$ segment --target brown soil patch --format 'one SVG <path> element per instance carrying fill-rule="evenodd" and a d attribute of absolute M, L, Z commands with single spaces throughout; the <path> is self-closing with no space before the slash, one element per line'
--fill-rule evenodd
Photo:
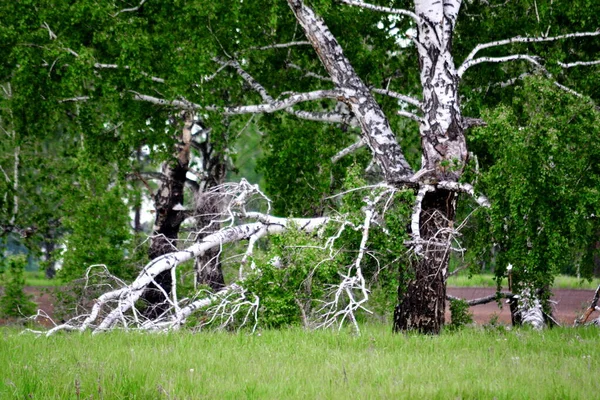
<path fill-rule="evenodd" d="M 552 300 L 556 302 L 554 306 L 554 316 L 560 323 L 568 326 L 573 324 L 575 319 L 580 316 L 584 310 L 588 307 L 594 295 L 595 290 L 555 289 L 553 292 Z M 473 314 L 474 320 L 477 324 L 484 324 L 490 322 L 491 317 L 498 316 L 498 322 L 506 324 L 511 324 L 511 319 L 510 310 L 504 299 L 501 301 L 502 307 L 501 309 L 496 302 L 471 307 L 470 310 Z M 494 288 L 462 288 L 449 287 L 447 291 L 450 295 L 469 300 L 484 297 L 496 293 Z M 448 309 L 446 312 L 446 320 L 450 322 L 450 314 Z"/>

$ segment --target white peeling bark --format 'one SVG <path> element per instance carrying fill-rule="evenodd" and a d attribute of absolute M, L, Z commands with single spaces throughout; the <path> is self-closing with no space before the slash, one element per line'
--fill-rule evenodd
<path fill-rule="evenodd" d="M 420 67 L 420 77 L 423 90 L 422 110 L 424 115 L 420 128 L 422 138 L 423 158 L 422 169 L 433 170 L 437 180 L 457 181 L 467 160 L 468 155 L 458 93 L 459 76 L 456 69 L 451 51 L 453 31 L 461 4 L 460 0 L 435 1 L 429 0 L 416 0 L 415 5 L 415 12 L 419 18 L 417 44 Z"/>
<path fill-rule="evenodd" d="M 90 314 L 78 328 L 83 331 L 90 327 L 97 319 L 103 306 L 109 301 L 118 299 L 118 305 L 105 317 L 94 331 L 96 333 L 110 329 L 121 319 L 123 315 L 131 309 L 149 285 L 151 285 L 159 274 L 167 272 L 184 262 L 191 260 L 202 255 L 207 251 L 216 247 L 220 247 L 225 244 L 255 238 L 259 238 L 271 234 L 278 234 L 284 232 L 290 225 L 307 232 L 311 232 L 326 224 L 330 218 L 314 218 L 310 219 L 296 218 L 281 218 L 255 213 L 248 213 L 247 218 L 257 218 L 259 222 L 228 228 L 207 236 L 187 249 L 163 255 L 153 260 L 144 268 L 135 281 L 128 286 L 104 294 L 97 299 Z M 181 308 L 180 314 L 185 315 L 206 303 L 202 300 Z M 64 328 L 64 326 L 60 326 L 53 329 L 49 334 Z"/>
<path fill-rule="evenodd" d="M 386 117 L 372 95 L 369 89 L 356 73 L 349 61 L 344 55 L 341 47 L 322 19 L 315 15 L 314 11 L 305 5 L 302 0 L 287 0 L 297 20 L 302 27 L 306 36 L 313 46 L 323 65 L 337 87 L 343 90 L 343 94 L 338 100 L 346 103 L 358 121 L 364 138 L 381 168 L 388 182 L 405 181 L 412 173 L 412 169 L 406 160 Z"/>

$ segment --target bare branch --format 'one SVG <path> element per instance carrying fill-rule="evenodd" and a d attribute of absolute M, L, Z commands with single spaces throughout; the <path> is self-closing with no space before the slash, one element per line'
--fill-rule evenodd
<path fill-rule="evenodd" d="M 58 101 L 59 103 L 70 102 L 81 102 L 86 101 L 90 99 L 90 96 L 79 96 L 77 97 L 62 99 Z"/>
<path fill-rule="evenodd" d="M 255 50 L 263 50 L 278 49 L 287 48 L 295 46 L 302 46 L 309 45 L 310 47 L 310 42 L 306 41 L 292 41 L 294 42 L 282 43 L 258 47 L 249 47 L 249 48 L 242 51 L 242 53 L 245 52 Z"/>
<path fill-rule="evenodd" d="M 293 63 L 287 63 L 286 65 L 291 68 L 294 69 L 304 72 L 304 76 L 307 77 L 315 78 L 323 81 L 332 82 L 332 78 L 320 75 L 310 71 L 306 71 L 301 67 Z"/>
<path fill-rule="evenodd" d="M 454 191 L 466 193 L 473 197 L 478 204 L 483 207 L 489 208 L 491 205 L 489 201 L 486 197 L 482 195 L 477 197 L 475 194 L 473 186 L 467 183 L 462 183 L 447 181 L 442 181 L 437 184 L 438 188 Z"/>
<path fill-rule="evenodd" d="M 423 248 L 422 241 L 420 233 L 420 216 L 422 208 L 422 203 L 425 196 L 427 192 L 431 192 L 435 190 L 434 186 L 430 185 L 421 185 L 415 199 L 415 203 L 413 207 L 413 211 L 411 217 L 411 233 L 412 241 L 415 245 L 414 248 L 414 252 L 418 255 L 423 255 Z"/>
<path fill-rule="evenodd" d="M 420 117 L 413 113 L 408 112 L 406 111 L 401 110 L 397 111 L 397 113 L 398 115 L 406 117 L 415 121 L 416 122 L 421 123 L 424 121 L 423 118 Z"/>
<path fill-rule="evenodd" d="M 516 43 L 529 43 L 548 42 L 579 37 L 591 37 L 600 35 L 600 30 L 590 32 L 583 32 L 560 35 L 552 37 L 523 37 L 519 36 L 507 39 L 477 45 L 466 58 L 463 63 L 463 65 L 473 59 L 476 54 L 481 50 L 493 47 Z"/>
<path fill-rule="evenodd" d="M 415 22 L 419 23 L 420 21 L 419 17 L 414 13 L 410 11 L 402 9 L 397 9 L 381 6 L 374 5 L 360 1 L 354 0 L 339 0 L 343 3 L 349 5 L 386 13 L 393 14 L 404 15 L 412 18 Z"/>
<path fill-rule="evenodd" d="M 575 326 L 582 324 L 586 324 L 586 323 L 590 316 L 594 311 L 598 310 L 598 304 L 600 300 L 600 285 L 599 285 L 595 292 L 589 307 L 587 308 L 585 312 L 582 316 L 575 320 Z M 599 320 L 600 322 L 600 317 Z"/>
<path fill-rule="evenodd" d="M 121 13 L 130 12 L 134 12 L 139 10 L 146 1 L 147 0 L 141 0 L 137 7 L 127 8 L 123 9 L 112 15 L 113 18 L 117 16 Z"/>
<path fill-rule="evenodd" d="M 458 76 L 461 77 L 467 69 L 473 66 L 486 62 L 495 63 L 499 63 L 511 61 L 516 60 L 524 60 L 529 62 L 536 66 L 540 67 L 540 63 L 536 59 L 536 57 L 525 54 L 518 54 L 502 57 L 481 57 L 476 59 L 472 59 L 463 63 L 457 72 Z"/>
<path fill-rule="evenodd" d="M 47 22 L 43 22 L 42 25 L 43 28 L 47 29 L 47 30 L 49 34 L 49 38 L 50 40 L 54 40 L 57 39 L 57 35 L 52 31 Z"/>
<path fill-rule="evenodd" d="M 419 108 L 419 111 L 421 108 L 421 102 L 417 99 L 409 96 L 403 95 L 394 91 L 389 90 L 385 89 L 373 88 L 371 90 L 372 92 L 392 97 L 413 105 Z"/>
<path fill-rule="evenodd" d="M 361 138 L 359 141 L 353 144 L 342 150 L 336 154 L 331 158 L 331 163 L 335 163 L 347 155 L 352 153 L 360 148 L 362 148 L 366 144 L 364 139 Z"/>
<path fill-rule="evenodd" d="M 600 64 L 600 60 L 595 60 L 593 61 L 581 61 L 570 63 L 566 63 L 558 62 L 558 65 L 564 68 L 571 68 L 581 66 L 589 66 L 598 65 Z"/>
<path fill-rule="evenodd" d="M 183 100 L 166 100 L 147 95 L 141 94 L 134 91 L 129 91 L 134 94 L 134 99 L 142 101 L 146 101 L 154 104 L 182 109 L 190 109 L 194 110 L 201 109 L 209 111 L 220 111 L 226 115 L 235 115 L 253 113 L 270 113 L 286 109 L 296 104 L 303 102 L 325 99 L 337 99 L 345 97 L 345 92 L 341 90 L 319 90 L 311 92 L 293 94 L 284 99 L 278 100 L 265 104 L 231 107 L 205 106 Z"/>
<path fill-rule="evenodd" d="M 473 306 L 485 304 L 495 301 L 501 298 L 512 298 L 515 294 L 508 292 L 497 292 L 497 293 L 487 296 L 480 298 L 473 299 L 469 300 L 463 299 L 450 295 L 446 295 L 447 300 L 462 300 L 466 301 L 469 306 Z"/>
<path fill-rule="evenodd" d="M 250 85 L 252 89 L 259 93 L 261 97 L 264 101 L 271 102 L 273 101 L 273 98 L 269 95 L 264 87 L 260 84 L 248 73 L 243 69 L 237 61 L 224 61 L 220 59 L 216 58 L 213 60 L 223 66 L 232 66 L 241 77 Z"/>
<path fill-rule="evenodd" d="M 359 124 L 356 118 L 351 114 L 342 114 L 334 112 L 316 112 L 310 111 L 296 110 L 292 108 L 289 108 L 285 110 L 299 118 L 306 120 L 329 123 L 339 123 L 348 125 L 352 127 L 356 127 L 360 125 Z"/>
<path fill-rule="evenodd" d="M 119 69 L 119 65 L 115 64 L 95 63 L 93 68 L 100 69 Z M 159 77 L 151 76 L 147 73 L 142 71 L 141 73 L 143 76 L 150 77 L 151 80 L 155 82 L 161 83 L 165 83 L 165 79 Z M 130 66 L 126 65 L 122 67 L 123 69 L 130 70 Z"/>

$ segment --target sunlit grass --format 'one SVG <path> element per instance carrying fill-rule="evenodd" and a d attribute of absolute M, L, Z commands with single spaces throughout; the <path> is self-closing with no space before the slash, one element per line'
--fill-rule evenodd
<path fill-rule="evenodd" d="M 448 286 L 455 287 L 496 287 L 496 282 L 495 277 L 491 274 L 477 274 L 470 277 L 466 274 L 458 274 L 460 275 L 448 277 Z M 555 278 L 553 288 L 566 289 L 596 289 L 600 283 L 600 279 L 596 278 L 591 281 L 589 281 L 570 276 L 560 275 Z M 505 277 L 502 282 L 503 289 L 506 289 L 508 285 Z"/>
<path fill-rule="evenodd" d="M 389 326 L 370 325 L 363 328 L 363 336 L 357 337 L 347 332 L 308 332 L 298 329 L 256 333 L 147 334 L 115 332 L 96 336 L 73 334 L 38 339 L 4 328 L 0 333 L 0 398 L 145 399 L 198 399 L 202 398 L 235 399 L 245 398 L 256 399 L 302 399 L 469 398 L 490 399 L 593 398 L 600 388 L 597 372 L 600 368 L 600 329 L 557 329 L 540 332 L 525 330 L 515 331 L 472 329 L 437 336 L 393 335 Z"/>

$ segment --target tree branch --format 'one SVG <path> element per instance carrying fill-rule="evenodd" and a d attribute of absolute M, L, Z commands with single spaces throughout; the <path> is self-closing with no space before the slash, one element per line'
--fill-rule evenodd
<path fill-rule="evenodd" d="M 598 65 L 600 64 L 600 60 L 595 60 L 593 61 L 581 61 L 570 63 L 566 63 L 558 62 L 558 65 L 564 68 L 571 68 L 581 66 L 589 66 Z"/>
<path fill-rule="evenodd" d="M 495 63 L 499 63 L 511 61 L 516 60 L 524 60 L 529 62 L 536 66 L 540 67 L 541 66 L 536 57 L 525 54 L 518 54 L 502 57 L 482 57 L 475 59 L 473 59 L 463 63 L 457 72 L 458 76 L 461 77 L 467 69 L 473 66 L 486 62 Z"/>
<path fill-rule="evenodd" d="M 310 71 L 306 71 L 301 67 L 293 63 L 289 62 L 286 65 L 291 68 L 299 71 L 304 72 L 304 76 L 307 77 L 315 78 L 319 80 L 330 82 L 334 81 L 329 77 L 323 76 Z"/>
<path fill-rule="evenodd" d="M 296 110 L 292 108 L 289 108 L 285 110 L 299 118 L 306 120 L 329 123 L 339 123 L 348 125 L 352 127 L 356 127 L 359 126 L 358 120 L 351 114 L 344 114 L 333 112 L 316 112 L 310 111 Z"/>
<path fill-rule="evenodd" d="M 473 197 L 478 204 L 483 207 L 489 208 L 491 205 L 489 201 L 486 197 L 482 195 L 477 197 L 475 194 L 473 186 L 467 183 L 461 183 L 449 181 L 442 181 L 437 184 L 438 188 L 446 189 L 447 190 L 466 193 Z"/>
<path fill-rule="evenodd" d="M 347 105 L 359 122 L 363 135 L 388 181 L 400 181 L 412 174 L 412 169 L 406 160 L 385 115 L 368 88 L 356 73 L 350 62 L 344 55 L 343 50 L 322 19 L 316 15 L 313 10 L 304 4 L 302 0 L 288 0 L 288 4 L 302 27 L 307 38 L 311 43 L 322 63 L 336 86 L 343 89 L 346 97 L 338 99 Z"/>
<path fill-rule="evenodd" d="M 127 8 L 123 9 L 112 15 L 113 18 L 117 16 L 121 13 L 130 12 L 134 12 L 139 10 L 146 1 L 147 0 L 141 0 L 137 7 Z"/>
<path fill-rule="evenodd" d="M 371 90 L 372 92 L 392 97 L 413 105 L 417 107 L 421 110 L 421 102 L 415 98 L 409 96 L 403 95 L 394 91 L 389 90 L 385 89 L 373 88 Z"/>
<path fill-rule="evenodd" d="M 375 11 L 387 13 L 407 16 L 413 19 L 415 22 L 419 23 L 420 21 L 419 17 L 414 13 L 410 11 L 402 9 L 398 9 L 381 6 L 371 4 L 360 1 L 354 0 L 340 0 L 341 2 L 351 6 L 355 6 Z"/>
<path fill-rule="evenodd" d="M 134 100 L 144 101 L 159 105 L 172 107 L 182 109 L 188 109 L 196 110 L 201 109 L 209 111 L 219 111 L 226 115 L 235 115 L 253 113 L 271 113 L 276 111 L 283 110 L 294 105 L 302 102 L 326 99 L 339 99 L 345 97 L 345 92 L 341 90 L 317 90 L 317 91 L 295 94 L 281 100 L 275 100 L 272 102 L 263 104 L 233 107 L 203 106 L 192 102 L 181 100 L 167 100 L 131 91 L 134 95 Z"/>
<path fill-rule="evenodd" d="M 310 46 L 310 42 L 306 41 L 292 41 L 294 42 L 282 43 L 258 47 L 251 47 L 243 51 L 259 50 L 263 50 L 278 49 L 287 48 L 295 46 L 302 46 L 306 45 Z"/>
<path fill-rule="evenodd" d="M 347 155 L 352 153 L 362 147 L 366 144 L 364 139 L 361 138 L 359 141 L 353 144 L 342 150 L 336 154 L 331 158 L 331 163 L 335 163 Z"/>
<path fill-rule="evenodd" d="M 463 65 L 473 59 L 476 54 L 483 49 L 515 43 L 530 43 L 547 42 L 570 38 L 583 37 L 591 37 L 600 35 L 600 30 L 592 32 L 583 32 L 560 35 L 552 37 L 523 37 L 519 36 L 507 39 L 477 45 L 465 59 Z"/>
<path fill-rule="evenodd" d="M 423 118 L 422 118 L 417 115 L 416 114 L 401 110 L 397 111 L 397 113 L 398 115 L 406 117 L 415 121 L 419 123 L 421 123 L 423 122 Z"/>
<path fill-rule="evenodd" d="M 485 304 L 495 301 L 501 298 L 512 298 L 515 294 L 508 292 L 497 292 L 495 294 L 476 299 L 468 300 L 457 297 L 447 294 L 446 297 L 447 300 L 461 300 L 465 301 L 469 306 L 473 306 Z"/>
<path fill-rule="evenodd" d="M 260 84 L 248 73 L 243 69 L 237 61 L 224 61 L 220 59 L 216 58 L 213 60 L 223 66 L 232 66 L 241 77 L 250 85 L 252 89 L 259 93 L 262 99 L 267 102 L 272 102 L 273 98 L 269 95 L 264 87 Z"/>

